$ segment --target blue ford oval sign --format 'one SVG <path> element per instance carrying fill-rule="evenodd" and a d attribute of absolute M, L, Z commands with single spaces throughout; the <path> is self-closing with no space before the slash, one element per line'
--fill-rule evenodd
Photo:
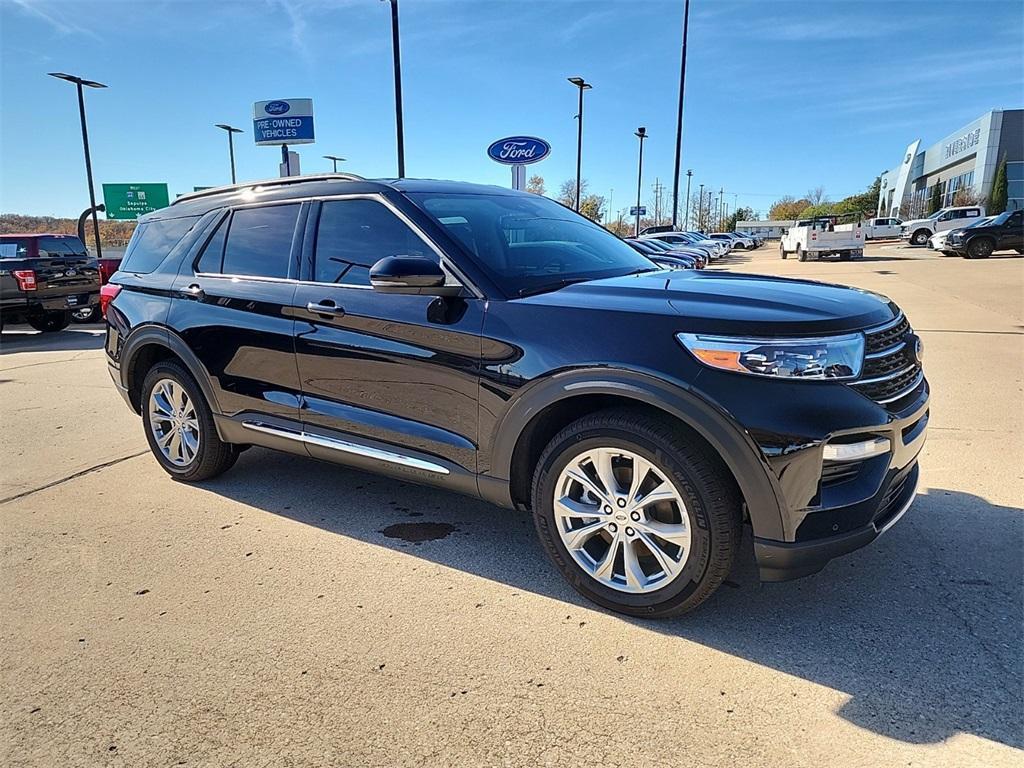
<path fill-rule="evenodd" d="M 291 106 L 285 101 L 271 101 L 265 105 L 264 109 L 267 114 L 275 115 L 281 115 L 287 113 Z"/>
<path fill-rule="evenodd" d="M 528 164 L 537 162 L 545 158 L 551 151 L 550 145 L 545 141 L 536 137 L 522 136 L 515 136 L 498 140 L 491 144 L 487 151 L 490 158 L 499 163 L 510 165 Z"/>

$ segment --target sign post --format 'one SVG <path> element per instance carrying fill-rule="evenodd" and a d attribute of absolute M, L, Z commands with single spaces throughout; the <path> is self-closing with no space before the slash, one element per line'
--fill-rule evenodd
<path fill-rule="evenodd" d="M 551 147 L 547 142 L 539 138 L 526 136 L 513 136 L 496 141 L 488 147 L 487 154 L 494 161 L 503 164 L 512 166 L 512 188 L 518 190 L 524 190 L 526 186 L 526 165 L 538 162 L 550 155 Z"/>
<path fill-rule="evenodd" d="M 169 206 L 169 196 L 168 185 L 164 183 L 143 183 L 139 184 L 102 184 L 106 218 L 110 220 L 134 220 L 144 214 Z"/>
<path fill-rule="evenodd" d="M 288 150 L 288 144 L 315 143 L 315 138 L 312 99 L 282 99 L 257 102 L 253 104 L 253 129 L 255 144 L 259 146 L 269 146 L 280 145 L 282 150 L 282 161 L 280 167 L 281 177 L 299 175 L 298 154 Z"/>

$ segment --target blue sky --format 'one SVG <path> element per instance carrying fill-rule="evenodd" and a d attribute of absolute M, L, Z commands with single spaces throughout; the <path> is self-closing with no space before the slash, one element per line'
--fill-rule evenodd
<path fill-rule="evenodd" d="M 252 145 L 251 102 L 262 99 L 313 97 L 318 143 L 298 148 L 304 173 L 330 169 L 322 154 L 347 156 L 346 169 L 369 177 L 396 174 L 389 10 L 379 0 L 289 0 L 136 2 L 0 0 L 0 212 L 74 216 L 88 204 L 74 87 L 45 75 L 64 70 L 107 83 L 109 90 L 87 92 L 95 182 L 168 182 L 173 194 L 230 180 L 225 134 L 212 125 L 224 121 L 246 129 L 235 145 L 239 180 L 276 176 L 279 151 Z M 990 108 L 1020 108 L 1024 102 L 1024 13 L 1021 2 L 907 2 L 691 0 L 683 168 L 694 168 L 693 181 L 736 194 L 738 202 L 765 211 L 774 199 L 822 185 L 833 200 L 865 188 L 877 173 L 896 164 L 909 140 L 920 137 L 927 146 Z M 532 169 L 544 176 L 550 193 L 575 174 L 575 90 L 564 78 L 580 74 L 595 84 L 585 105 L 584 177 L 618 209 L 636 195 L 636 126 L 646 126 L 644 199 L 656 177 L 671 188 L 682 0 L 401 0 L 408 175 L 509 185 L 509 170 L 487 159 L 485 149 L 494 138 L 523 133 L 543 137 L 553 145 L 552 155 Z"/>

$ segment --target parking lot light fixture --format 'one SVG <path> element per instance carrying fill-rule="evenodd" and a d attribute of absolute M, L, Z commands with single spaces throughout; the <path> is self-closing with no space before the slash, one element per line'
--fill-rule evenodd
<path fill-rule="evenodd" d="M 568 77 L 568 81 L 579 89 L 578 106 L 578 112 L 577 116 L 578 124 L 577 158 L 576 169 L 576 183 L 575 210 L 579 212 L 581 201 L 581 164 L 582 144 L 583 122 L 583 105 L 584 107 L 583 94 L 584 90 L 591 89 L 593 84 L 586 83 L 582 77 Z"/>
<path fill-rule="evenodd" d="M 693 170 L 688 168 L 686 175 L 687 175 L 687 182 L 685 206 L 685 212 L 683 226 L 684 230 L 689 224 L 690 189 Z"/>
<path fill-rule="evenodd" d="M 100 89 L 108 87 L 104 84 L 66 73 L 52 72 L 48 75 L 76 84 L 77 90 L 82 136 L 88 185 L 92 215 L 97 258 L 102 258 L 102 253 L 92 170 L 87 128 L 84 98 L 84 87 Z"/>
<path fill-rule="evenodd" d="M 338 172 L 338 162 L 342 162 L 346 161 L 346 158 L 338 156 L 330 155 L 324 155 L 323 158 L 333 161 L 333 172 L 336 173 Z"/>
<path fill-rule="evenodd" d="M 643 143 L 647 136 L 646 127 L 640 126 L 635 133 L 639 140 L 638 178 L 637 185 L 637 194 L 635 224 L 635 236 L 638 237 L 640 233 L 640 212 L 641 198 L 642 176 L 643 150 Z"/>
<path fill-rule="evenodd" d="M 245 132 L 241 129 L 225 124 L 217 124 L 214 126 L 227 132 L 229 143 L 229 150 L 231 174 L 232 185 L 236 183 L 236 179 L 235 164 L 233 148 L 233 134 Z"/>

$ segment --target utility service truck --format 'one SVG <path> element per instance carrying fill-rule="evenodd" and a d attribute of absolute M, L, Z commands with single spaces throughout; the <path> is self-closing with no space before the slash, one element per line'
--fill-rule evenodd
<path fill-rule="evenodd" d="M 794 253 L 800 261 L 817 260 L 830 255 L 837 255 L 841 261 L 863 258 L 864 240 L 864 229 L 862 221 L 840 224 L 836 216 L 826 216 L 812 219 L 800 220 L 783 234 L 780 240 L 780 254 L 783 259 Z"/>

